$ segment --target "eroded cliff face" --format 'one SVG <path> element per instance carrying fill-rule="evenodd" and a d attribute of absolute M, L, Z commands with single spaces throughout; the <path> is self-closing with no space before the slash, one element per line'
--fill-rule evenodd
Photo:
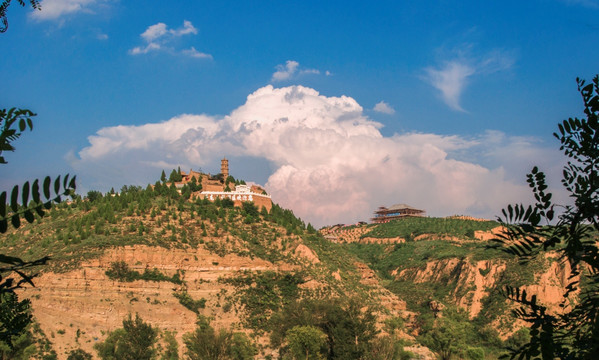
<path fill-rule="evenodd" d="M 508 265 L 505 260 L 483 260 L 475 261 L 468 259 L 449 258 L 441 260 L 430 260 L 424 268 L 398 268 L 390 272 L 396 280 L 408 280 L 416 284 L 421 283 L 436 283 L 443 284 L 454 283 L 455 287 L 451 294 L 451 302 L 467 311 L 471 318 L 476 317 L 482 309 L 484 298 L 490 295 L 490 291 L 495 291 L 499 280 L 504 276 Z M 533 283 L 522 286 L 530 295 L 536 295 L 539 302 L 547 306 L 550 312 L 563 311 L 560 307 L 565 286 L 570 282 L 571 270 L 569 264 L 560 261 L 555 253 L 548 253 L 545 257 L 544 265 L 540 271 L 533 274 Z"/>
<path fill-rule="evenodd" d="M 63 273 L 45 273 L 36 280 L 37 288 L 24 288 L 21 296 L 31 298 L 34 315 L 61 358 L 66 358 L 65 353 L 78 346 L 94 355 L 93 345 L 99 341 L 103 341 L 109 331 L 122 327 L 122 320 L 129 314 L 139 313 L 145 321 L 163 330 L 176 331 L 176 337 L 180 343 L 183 334 L 194 330 L 196 326 L 196 314 L 181 305 L 172 293 L 181 286 L 168 282 L 139 281 L 121 282 L 109 279 L 105 273 L 113 262 L 124 261 L 131 269 L 143 272 L 145 268 L 160 270 L 164 274 L 171 276 L 182 269 L 187 291 L 194 299 L 205 298 L 207 302 L 202 314 L 213 318 L 212 325 L 216 328 L 239 328 L 239 317 L 234 306 L 228 311 L 222 310 L 233 288 L 217 281 L 221 277 L 234 276 L 237 271 L 292 270 L 289 264 L 276 265 L 262 259 L 245 257 L 230 254 L 220 257 L 203 249 L 168 249 L 138 245 L 110 249 L 102 257 L 83 263 L 76 269 Z"/>
<path fill-rule="evenodd" d="M 482 299 L 489 294 L 489 290 L 494 288 L 498 275 L 505 270 L 506 265 L 500 262 L 496 263 L 486 260 L 472 262 L 467 260 L 462 260 L 455 258 L 429 261 L 424 269 L 416 268 L 410 268 L 401 270 L 397 269 L 392 272 L 396 279 L 401 280 L 409 280 L 417 284 L 426 282 L 439 283 L 444 283 L 455 282 L 455 290 L 452 292 L 453 302 L 467 311 L 471 318 L 475 317 L 480 311 L 482 307 Z"/>
<path fill-rule="evenodd" d="M 144 321 L 161 330 L 175 332 L 181 354 L 184 350 L 182 339 L 184 334 L 195 330 L 197 318 L 196 314 L 183 306 L 172 294 L 184 287 L 193 300 L 206 299 L 206 307 L 199 312 L 211 319 L 211 325 L 217 329 L 251 332 L 242 325 L 243 310 L 235 299 L 235 288 L 218 279 L 238 276 L 246 272 L 274 271 L 281 272 L 296 271 L 305 266 L 311 267 L 323 265 L 316 253 L 304 244 L 300 244 L 288 252 L 294 256 L 294 261 L 274 263 L 255 257 L 244 257 L 231 253 L 221 257 L 201 247 L 197 249 L 169 249 L 140 245 L 111 248 L 98 258 L 81 263 L 77 268 L 61 273 L 47 272 L 35 279 L 36 288 L 24 288 L 19 296 L 31 299 L 34 316 L 51 342 L 60 359 L 66 359 L 69 350 L 80 348 L 96 356 L 93 345 L 104 340 L 109 332 L 122 327 L 122 320 L 130 314 L 134 317 L 137 312 Z M 404 301 L 381 285 L 375 273 L 365 264 L 355 263 L 359 282 L 366 287 L 371 297 L 386 310 L 378 314 L 382 322 L 391 316 L 404 316 L 406 305 Z M 179 285 L 164 281 L 157 282 L 140 280 L 125 282 L 110 279 L 105 273 L 113 263 L 124 261 L 130 269 L 143 273 L 145 269 L 156 269 L 169 277 L 180 272 L 186 285 Z M 301 288 L 311 290 L 331 286 L 321 280 L 308 278 Z M 268 348 L 268 338 L 266 334 L 254 340 Z M 343 281 L 341 274 L 339 270 L 332 276 L 340 285 Z M 269 353 L 277 355 L 267 348 L 260 358 Z"/>

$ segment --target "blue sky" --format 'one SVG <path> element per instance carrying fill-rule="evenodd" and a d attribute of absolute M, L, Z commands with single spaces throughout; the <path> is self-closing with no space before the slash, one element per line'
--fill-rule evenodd
<path fill-rule="evenodd" d="M 488 2 L 468 1 L 380 1 L 369 4 L 359 1 L 191 1 L 43 0 L 41 12 L 13 4 L 8 11 L 9 30 L 0 36 L 2 86 L 0 90 L 1 107 L 26 107 L 36 112 L 35 129 L 16 142 L 17 152 L 5 155 L 10 164 L 0 167 L 2 188 L 47 174 L 76 173 L 81 191 L 155 182 L 162 168 L 176 165 L 217 173 L 220 157 L 230 157 L 232 175 L 265 185 L 276 201 L 317 225 L 367 219 L 376 206 L 404 202 L 426 209 L 430 215 L 467 214 L 492 218 L 509 201 L 528 201 L 524 175 L 535 163 L 545 167 L 557 187 L 562 159 L 551 136 L 559 120 L 583 114 L 575 77 L 590 79 L 598 72 L 599 2 L 590 0 L 570 1 L 553 0 Z"/>

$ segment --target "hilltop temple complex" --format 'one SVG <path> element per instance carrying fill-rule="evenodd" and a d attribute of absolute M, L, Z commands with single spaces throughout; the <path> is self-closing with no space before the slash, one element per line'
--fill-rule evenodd
<path fill-rule="evenodd" d="M 182 178 L 180 182 L 176 182 L 175 186 L 179 189 L 195 180 L 196 184 L 201 185 L 201 191 L 192 193 L 192 197 L 214 201 L 217 199 L 230 199 L 234 202 L 234 206 L 241 206 L 243 202 L 253 202 L 259 210 L 263 207 L 269 212 L 272 207 L 272 202 L 271 198 L 262 187 L 255 185 L 249 186 L 245 184 L 236 184 L 229 175 L 229 164 L 227 158 L 221 159 L 221 172 L 215 176 L 191 170 L 187 173 L 181 172 Z"/>
<path fill-rule="evenodd" d="M 374 217 L 370 219 L 374 223 L 384 223 L 393 220 L 401 219 L 407 217 L 421 217 L 425 215 L 425 211 L 423 210 L 417 209 L 405 204 L 395 204 L 388 208 L 381 206 L 374 213 Z"/>

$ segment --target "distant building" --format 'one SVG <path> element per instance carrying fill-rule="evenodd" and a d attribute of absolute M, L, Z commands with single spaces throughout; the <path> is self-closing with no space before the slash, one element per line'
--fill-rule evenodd
<path fill-rule="evenodd" d="M 225 199 L 231 199 L 234 203 L 235 206 L 241 206 L 242 203 L 248 201 L 254 203 L 258 209 L 265 207 L 267 211 L 270 211 L 272 204 L 271 196 L 266 194 L 264 191 L 257 192 L 251 191 L 256 188 L 261 189 L 261 188 L 252 186 L 252 188 L 246 185 L 236 185 L 234 191 L 203 191 L 199 194 L 200 198 L 215 201 L 217 198 L 222 200 Z"/>
<path fill-rule="evenodd" d="M 374 213 L 374 217 L 370 219 L 374 223 L 384 223 L 393 220 L 401 219 L 407 217 L 420 217 L 426 215 L 424 210 L 417 209 L 405 204 L 395 204 L 388 208 L 381 206 Z"/>
<path fill-rule="evenodd" d="M 249 201 L 254 203 L 259 209 L 265 207 L 267 211 L 271 211 L 272 205 L 271 196 L 267 194 L 265 190 L 259 186 L 255 185 L 250 186 L 246 185 L 236 185 L 227 181 L 229 177 L 229 161 L 225 157 L 221 161 L 221 172 L 215 175 L 205 174 L 201 172 L 190 170 L 189 173 L 181 172 L 182 177 L 182 181 L 174 184 L 179 189 L 190 182 L 195 178 L 196 182 L 202 186 L 202 191 L 193 193 L 191 197 L 197 197 L 214 201 L 217 199 L 223 199 L 227 198 L 232 200 L 235 206 L 241 206 L 243 202 Z"/>

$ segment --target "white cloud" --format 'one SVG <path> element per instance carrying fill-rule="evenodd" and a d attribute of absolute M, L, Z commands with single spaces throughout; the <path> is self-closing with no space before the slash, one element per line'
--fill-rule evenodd
<path fill-rule="evenodd" d="M 321 74 L 320 70 L 316 69 L 299 69 L 299 62 L 292 60 L 287 60 L 285 65 L 280 64 L 275 67 L 276 71 L 273 74 L 271 78 L 271 82 L 277 82 L 282 81 L 289 80 L 295 77 L 295 75 L 316 74 Z M 327 70 L 327 75 L 331 75 L 330 74 Z"/>
<path fill-rule="evenodd" d="M 151 42 L 155 40 L 164 36 L 164 35 L 168 33 L 166 24 L 162 23 L 158 23 L 148 27 L 140 36 L 147 42 Z"/>
<path fill-rule="evenodd" d="M 373 109 L 374 111 L 386 114 L 390 114 L 390 115 L 395 113 L 395 111 L 389 104 L 384 101 L 381 101 L 375 105 Z"/>
<path fill-rule="evenodd" d="M 197 58 L 207 58 L 212 59 L 212 55 L 200 52 L 193 47 L 193 46 L 189 49 L 186 49 L 181 51 L 182 54 L 192 57 Z"/>
<path fill-rule="evenodd" d="M 439 69 L 429 68 L 425 69 L 428 81 L 441 92 L 442 99 L 451 108 L 458 111 L 464 111 L 459 103 L 460 97 L 468 77 L 474 74 L 474 69 L 469 66 L 455 62 L 449 62 Z"/>
<path fill-rule="evenodd" d="M 174 38 L 190 34 L 196 35 L 198 31 L 190 21 L 184 19 L 183 26 L 177 29 L 169 29 L 165 23 L 160 22 L 148 27 L 140 36 L 146 43 L 146 46 L 137 46 L 129 50 L 130 55 L 137 55 L 146 54 L 152 51 L 166 51 L 175 54 L 179 54 L 195 58 L 207 58 L 212 59 L 212 55 L 198 51 L 192 46 L 191 48 L 178 51 L 171 45 Z"/>
<path fill-rule="evenodd" d="M 100 34 L 97 34 L 96 38 L 99 40 L 108 40 L 109 36 L 108 35 L 103 33 L 98 33 Z"/>
<path fill-rule="evenodd" d="M 103 2 L 103 0 L 42 0 L 40 4 L 42 11 L 34 10 L 29 15 L 38 20 L 56 20 L 68 14 L 72 14 L 80 12 L 93 12 L 94 7 L 99 3 Z"/>
<path fill-rule="evenodd" d="M 292 75 L 296 73 L 299 63 L 295 61 L 291 60 L 288 60 L 284 66 L 282 65 L 277 65 L 276 67 L 277 71 L 272 75 L 272 77 L 271 81 L 279 81 L 288 80 Z"/>
<path fill-rule="evenodd" d="M 144 47 L 135 47 L 130 50 L 130 54 L 135 55 L 141 54 L 145 54 L 151 51 L 156 51 L 161 49 L 160 45 L 156 43 L 150 43 Z"/>
<path fill-rule="evenodd" d="M 184 24 L 182 28 L 175 30 L 170 30 L 171 34 L 175 36 L 180 36 L 188 34 L 192 34 L 197 35 L 198 31 L 189 20 L 184 20 Z"/>
<path fill-rule="evenodd" d="M 275 202 L 293 210 L 295 214 L 316 225 L 367 220 L 378 206 L 402 202 L 426 210 L 433 216 L 461 214 L 489 217 L 496 215 L 507 203 L 527 201 L 530 192 L 523 179 L 531 156 L 542 154 L 542 146 L 530 139 L 509 137 L 499 132 L 488 132 L 474 138 L 413 133 L 385 137 L 380 133 L 381 124 L 371 120 L 363 114 L 363 109 L 352 97 L 323 97 L 316 90 L 300 86 L 274 88 L 269 85 L 250 94 L 244 104 L 223 117 L 200 115 L 180 115 L 164 122 L 134 126 L 119 126 L 103 128 L 89 138 L 90 144 L 78 153 L 78 159 L 72 164 L 81 180 L 94 179 L 90 187 L 104 189 L 124 183 L 142 184 L 156 180 L 164 164 L 178 164 L 184 169 L 201 167 L 218 171 L 218 160 L 225 154 L 229 159 L 233 175 L 251 181 L 260 177 L 267 179 L 265 186 Z M 236 169 L 252 169 L 251 162 L 269 162 L 270 174 L 236 173 Z M 546 165 L 555 160 L 550 157 Z"/>
<path fill-rule="evenodd" d="M 424 69 L 425 73 L 424 79 L 439 91 L 442 99 L 453 110 L 465 112 L 460 103 L 461 96 L 471 77 L 484 74 L 489 74 L 509 69 L 513 66 L 514 60 L 512 56 L 504 52 L 496 50 L 482 57 L 476 58 L 472 58 L 461 56 L 454 60 L 442 62 L 442 65 L 435 67 L 428 67 Z"/>
<path fill-rule="evenodd" d="M 320 71 L 316 69 L 304 69 L 306 70 L 302 70 L 301 69 L 300 74 L 320 74 Z"/>

